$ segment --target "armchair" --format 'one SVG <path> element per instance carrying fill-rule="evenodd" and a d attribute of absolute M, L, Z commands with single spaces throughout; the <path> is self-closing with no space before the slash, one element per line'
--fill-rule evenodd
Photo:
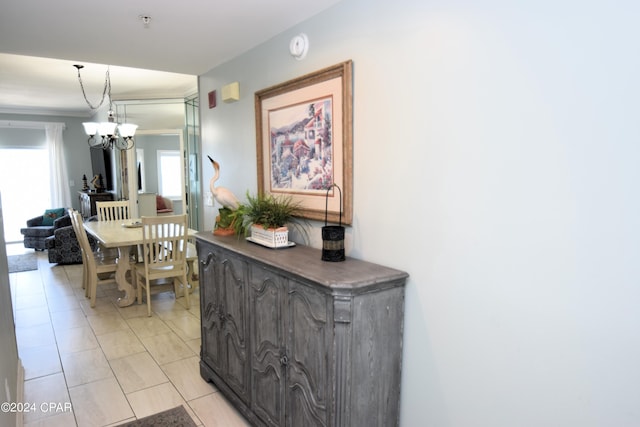
<path fill-rule="evenodd" d="M 56 229 L 65 226 L 70 225 L 70 218 L 64 214 L 60 214 L 52 223 L 50 222 L 45 225 L 45 217 L 42 215 L 29 219 L 26 223 L 27 227 L 21 229 L 21 234 L 24 235 L 24 247 L 42 251 L 46 249 L 45 245 L 45 241 L 48 237 L 53 236 Z M 64 208 L 60 211 L 64 212 Z"/>
<path fill-rule="evenodd" d="M 45 247 L 48 252 L 48 258 L 50 263 L 67 264 L 74 264 L 83 263 L 82 254 L 79 242 L 71 222 L 71 216 L 67 215 L 61 219 L 61 225 L 55 230 L 53 235 L 45 239 Z M 97 242 L 92 236 L 88 236 L 91 247 L 94 251 L 97 246 Z"/>

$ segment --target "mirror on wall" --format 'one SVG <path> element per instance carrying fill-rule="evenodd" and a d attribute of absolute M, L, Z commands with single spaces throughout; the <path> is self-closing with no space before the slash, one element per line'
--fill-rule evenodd
<path fill-rule="evenodd" d="M 199 205 L 199 179 L 191 164 L 191 160 L 198 155 L 199 141 L 193 141 L 193 134 L 200 134 L 192 131 L 196 121 L 192 118 L 198 115 L 197 105 L 193 100 L 196 96 L 186 99 L 119 101 L 113 101 L 117 118 L 120 123 L 134 123 L 139 126 L 135 136 L 135 148 L 124 152 L 119 162 L 119 170 L 117 174 L 120 178 L 118 197 L 132 201 L 134 214 L 137 206 L 138 215 L 150 213 L 153 208 L 161 209 L 160 204 L 154 205 L 154 201 L 170 204 L 168 209 L 176 214 L 187 213 L 189 217 L 189 227 L 199 229 L 198 211 Z M 193 192 L 192 186 L 198 186 L 197 191 Z M 161 196 L 161 200 L 155 196 Z"/>
<path fill-rule="evenodd" d="M 199 230 L 203 220 L 201 216 L 201 201 L 202 201 L 200 164 L 199 160 L 200 156 L 200 129 L 199 98 L 197 93 L 185 99 L 186 128 L 185 135 L 185 152 L 187 172 L 186 174 L 187 178 L 186 186 L 187 194 L 187 201 L 189 205 L 189 223 Z"/>
<path fill-rule="evenodd" d="M 155 201 L 155 196 L 160 196 L 163 200 L 157 200 L 159 204 L 158 209 L 170 211 L 174 214 L 181 214 L 186 213 L 185 168 L 181 165 L 185 165 L 183 135 L 181 130 L 155 130 L 151 131 L 142 131 L 136 137 L 136 153 L 134 167 L 136 188 L 133 188 L 138 195 L 138 203 L 139 209 L 143 209 L 145 214 L 149 214 L 148 205 L 142 206 L 139 199 L 152 198 L 146 195 L 152 194 Z"/>

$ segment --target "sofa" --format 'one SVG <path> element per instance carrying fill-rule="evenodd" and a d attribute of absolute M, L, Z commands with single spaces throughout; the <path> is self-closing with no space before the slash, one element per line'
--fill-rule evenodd
<path fill-rule="evenodd" d="M 42 251 L 46 249 L 45 245 L 45 241 L 48 237 L 53 236 L 56 229 L 71 224 L 65 208 L 47 210 L 44 215 L 42 215 L 29 219 L 26 223 L 27 227 L 21 228 L 20 232 L 24 237 L 24 247 Z M 67 219 L 63 220 L 66 215 Z"/>

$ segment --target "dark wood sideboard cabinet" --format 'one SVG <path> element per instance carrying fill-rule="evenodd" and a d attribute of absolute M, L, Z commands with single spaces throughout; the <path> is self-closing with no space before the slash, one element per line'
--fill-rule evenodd
<path fill-rule="evenodd" d="M 291 427 L 338 426 L 351 427 L 398 426 L 399 414 L 405 284 L 408 273 L 348 257 L 344 262 L 322 262 L 320 250 L 300 245 L 285 249 L 268 249 L 233 236 L 217 237 L 208 231 L 197 234 L 199 265 L 202 337 L 200 370 L 203 378 L 212 382 L 239 411 L 255 426 L 287 426 Z"/>
<path fill-rule="evenodd" d="M 112 201 L 114 198 L 112 193 L 108 192 L 78 192 L 78 195 L 80 203 L 80 212 L 83 218 L 88 218 L 97 214 L 96 202 L 108 201 Z"/>

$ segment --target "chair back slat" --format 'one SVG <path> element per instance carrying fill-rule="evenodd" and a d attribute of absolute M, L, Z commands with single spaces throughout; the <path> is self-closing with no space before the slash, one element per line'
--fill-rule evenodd
<path fill-rule="evenodd" d="M 113 221 L 126 220 L 131 219 L 130 212 L 130 206 L 128 200 L 124 200 L 122 201 L 110 201 L 96 202 L 97 217 L 99 221 Z"/>
<path fill-rule="evenodd" d="M 153 271 L 161 272 L 169 268 L 176 270 L 186 269 L 187 222 L 187 217 L 185 213 L 182 215 L 176 215 L 153 217 L 142 217 L 143 247 L 143 253 L 146 272 L 153 276 Z"/>

